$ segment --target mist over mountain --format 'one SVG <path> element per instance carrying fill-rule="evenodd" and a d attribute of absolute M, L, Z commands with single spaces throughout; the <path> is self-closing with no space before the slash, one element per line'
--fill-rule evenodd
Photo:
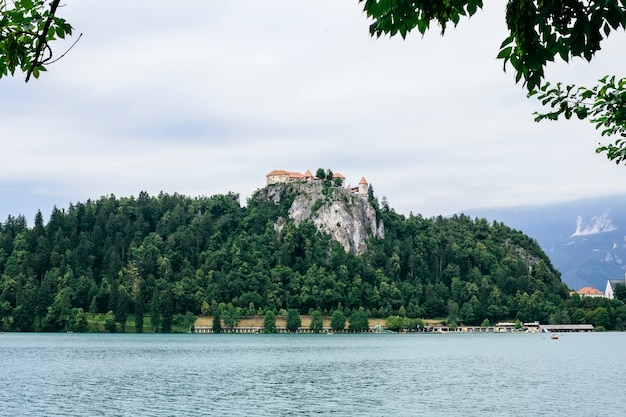
<path fill-rule="evenodd" d="M 576 200 L 552 205 L 489 209 L 471 209 L 463 211 L 465 215 L 501 222 L 512 228 L 516 229 L 535 239 L 550 258 L 553 264 L 562 274 L 561 278 L 570 288 L 575 289 L 591 285 L 603 291 L 608 279 L 623 278 L 626 270 L 626 194 Z"/>

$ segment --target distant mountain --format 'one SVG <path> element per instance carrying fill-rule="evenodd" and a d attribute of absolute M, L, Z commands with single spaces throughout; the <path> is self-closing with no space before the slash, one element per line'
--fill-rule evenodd
<path fill-rule="evenodd" d="M 626 270 L 626 195 L 611 196 L 577 200 L 553 205 L 506 208 L 465 210 L 463 213 L 472 217 L 485 218 L 490 221 L 496 220 L 522 232 L 535 239 L 550 258 L 553 264 L 562 273 L 562 279 L 570 288 L 575 289 L 591 285 L 604 292 L 607 279 L 623 278 Z"/>

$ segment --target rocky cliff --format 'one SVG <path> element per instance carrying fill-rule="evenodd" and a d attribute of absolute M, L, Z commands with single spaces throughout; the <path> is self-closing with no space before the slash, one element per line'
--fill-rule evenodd
<path fill-rule="evenodd" d="M 360 254 L 367 250 L 366 240 L 370 236 L 377 238 L 384 238 L 384 224 L 377 218 L 375 208 L 365 198 L 353 194 L 341 187 L 325 187 L 321 181 L 310 183 L 273 184 L 260 191 L 260 197 L 272 200 L 277 204 L 288 195 L 295 196 L 288 212 L 288 217 L 294 221 L 296 225 L 303 221 L 310 221 L 322 232 L 327 233 L 344 247 L 347 253 Z M 275 228 L 280 232 L 286 219 L 279 219 Z"/>

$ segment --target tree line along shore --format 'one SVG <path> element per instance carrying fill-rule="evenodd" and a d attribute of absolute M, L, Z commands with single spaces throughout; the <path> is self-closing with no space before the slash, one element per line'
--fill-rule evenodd
<path fill-rule="evenodd" d="M 94 320 L 100 325 L 97 330 L 121 331 L 131 328 L 165 333 L 190 327 L 198 317 L 221 315 L 260 316 L 295 311 L 304 316 L 314 311 L 329 318 L 337 311 L 345 316 L 347 327 L 361 311 L 369 320 L 399 317 L 414 321 L 436 319 L 448 326 L 477 326 L 504 321 L 555 323 L 591 323 L 597 328 L 622 330 L 626 321 L 626 307 L 621 299 L 595 299 L 573 295 L 535 240 L 501 223 L 460 215 L 430 218 L 396 213 L 386 200 L 378 201 L 371 186 L 366 200 L 374 208 L 377 221 L 384 225 L 384 238 L 368 236 L 366 252 L 354 255 L 310 221 L 294 222 L 288 212 L 298 193 L 286 186 L 278 199 L 267 199 L 257 190 L 242 207 L 237 194 L 196 197 L 162 193 L 153 197 L 144 192 L 135 197 L 104 196 L 97 200 L 70 204 L 69 209 L 54 208 L 47 223 L 39 211 L 31 228 L 24 216 L 10 217 L 0 224 L 0 331 L 87 331 Z M 351 204 L 330 182 L 314 206 L 323 207 L 328 204 Z"/>

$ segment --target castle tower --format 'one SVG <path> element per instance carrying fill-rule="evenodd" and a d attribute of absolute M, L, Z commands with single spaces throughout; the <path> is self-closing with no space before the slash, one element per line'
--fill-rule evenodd
<path fill-rule="evenodd" d="M 367 196 L 368 194 L 368 183 L 364 177 L 363 176 L 358 185 L 358 194 L 363 196 Z"/>

